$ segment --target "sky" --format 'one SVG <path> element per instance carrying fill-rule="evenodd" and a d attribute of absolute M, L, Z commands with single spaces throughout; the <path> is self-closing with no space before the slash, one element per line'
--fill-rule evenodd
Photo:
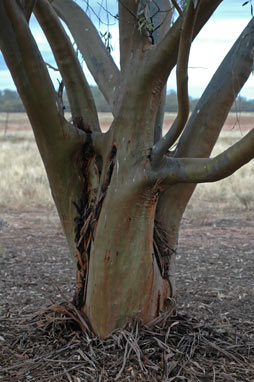
<path fill-rule="evenodd" d="M 189 63 L 189 92 L 191 97 L 195 98 L 199 98 L 219 65 L 231 47 L 251 18 L 251 12 L 250 3 L 242 7 L 244 0 L 223 0 L 222 4 L 217 8 L 212 17 L 199 34 L 192 45 Z M 35 38 L 38 45 L 46 62 L 54 65 L 54 61 L 49 46 L 45 37 L 33 16 L 30 24 Z M 0 90 L 7 89 L 16 89 L 0 52 Z M 107 21 L 104 11 L 99 5 L 99 0 L 89 0 L 89 3 L 95 12 L 90 9 L 90 15 L 96 25 L 102 32 L 107 30 L 107 27 L 102 23 L 98 26 L 98 19 L 95 14 L 99 15 L 102 20 Z M 113 50 L 112 55 L 117 64 L 119 61 L 119 53 L 118 46 L 119 42 L 117 26 L 113 18 L 109 16 L 110 27 L 110 31 L 113 36 L 112 41 Z M 249 79 L 241 91 L 240 95 L 249 99 L 254 99 L 254 75 L 251 75 Z M 114 16 L 117 12 L 117 0 L 104 0 L 102 3 Z M 175 72 L 173 71 L 168 81 L 167 90 L 176 90 Z M 92 85 L 96 84 L 84 64 L 84 68 L 88 82 Z M 55 84 L 60 77 L 56 72 L 50 70 L 50 74 Z M 84 0 L 77 0 L 86 8 Z"/>

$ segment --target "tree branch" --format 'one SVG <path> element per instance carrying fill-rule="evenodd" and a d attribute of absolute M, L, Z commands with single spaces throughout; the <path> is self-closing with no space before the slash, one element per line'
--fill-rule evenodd
<path fill-rule="evenodd" d="M 61 116 L 57 107 L 56 93 L 43 60 L 33 37 L 29 29 L 23 10 L 17 5 L 16 1 L 2 0 L 0 4 L 0 46 L 6 62 L 25 107 L 34 132 L 35 137 L 48 177 L 52 194 L 56 204 L 60 218 L 68 240 L 70 248 L 74 252 L 73 246 L 75 242 L 72 222 L 77 213 L 72 201 L 78 202 L 82 195 L 83 185 L 78 172 L 77 158 L 73 154 L 74 150 L 79 152 L 86 138 L 86 134 L 70 125 Z"/>
<path fill-rule="evenodd" d="M 31 15 L 36 4 L 37 0 L 23 0 L 23 3 L 24 11 L 27 22 L 29 22 Z"/>
<path fill-rule="evenodd" d="M 177 0 L 171 0 L 173 5 L 177 11 L 180 16 L 182 16 L 182 12 L 183 13 L 181 9 L 177 3 Z"/>
<path fill-rule="evenodd" d="M 234 173 L 238 169 L 249 162 L 250 160 L 254 158 L 254 128 L 248 133 L 243 138 L 228 149 L 214 158 L 164 158 L 162 165 L 158 168 L 156 176 L 159 180 L 161 184 L 166 184 L 171 185 L 175 183 L 195 183 L 214 182 L 224 178 Z"/>
<path fill-rule="evenodd" d="M 149 75 L 151 82 L 153 82 L 155 78 L 159 78 L 165 82 L 167 79 L 171 71 L 176 64 L 177 60 L 180 37 L 183 20 L 181 15 L 176 21 L 162 40 L 157 46 L 152 46 L 147 52 L 146 60 L 147 62 L 145 75 Z M 200 4 L 193 34 L 193 40 L 199 32 L 206 23 L 212 14 L 222 1 L 223 0 L 200 0 Z"/>
<path fill-rule="evenodd" d="M 59 115 L 56 104 L 56 94 L 47 70 L 29 28 L 22 9 L 13 1 L 4 0 L 0 2 L 1 19 L 0 30 L 1 48 L 7 64 L 26 109 L 30 120 L 35 129 L 35 135 L 41 138 L 40 140 L 47 141 L 50 146 L 56 144 L 62 134 L 62 122 Z"/>
<path fill-rule="evenodd" d="M 157 0 L 156 2 L 156 6 L 151 6 L 151 10 L 150 15 L 153 24 L 154 30 L 153 34 L 154 44 L 158 44 L 165 36 L 166 34 L 169 30 L 171 26 L 173 13 L 173 8 L 171 5 L 170 0 Z"/>
<path fill-rule="evenodd" d="M 188 66 L 190 50 L 197 13 L 198 9 L 194 9 L 194 5 L 191 1 L 184 15 L 183 14 L 184 19 L 180 38 L 177 62 L 176 76 L 177 78 L 177 89 L 178 109 L 178 113 L 177 117 L 175 121 L 171 127 L 165 138 L 158 143 L 158 146 L 163 147 L 164 151 L 160 148 L 160 154 L 155 160 L 160 160 L 161 155 L 165 154 L 168 149 L 172 146 L 180 135 L 183 130 L 188 119 L 189 113 L 189 105 L 188 82 Z"/>
<path fill-rule="evenodd" d="M 165 85 L 161 93 L 160 100 L 160 102 L 156 117 L 154 128 L 154 143 L 156 143 L 162 138 L 162 134 L 164 118 L 165 110 L 166 94 L 167 90 Z"/>
<path fill-rule="evenodd" d="M 153 33 L 154 43 L 157 44 L 159 43 L 171 27 L 172 18 L 173 14 L 173 9 L 170 4 L 169 0 L 161 0 L 157 2 L 158 9 L 157 10 L 157 15 L 154 8 L 152 11 L 156 16 L 151 15 L 154 24 L 155 32 Z M 166 84 L 161 92 L 160 103 L 157 113 L 154 129 L 154 144 L 162 138 L 162 134 L 164 117 L 164 113 L 166 97 Z"/>
<path fill-rule="evenodd" d="M 110 54 L 104 45 L 95 28 L 91 21 L 82 9 L 72 0 L 50 0 L 50 1 L 57 13 L 67 25 L 74 38 L 75 41 L 79 49 L 82 54 L 89 69 L 105 98 L 110 106 L 113 113 L 115 112 L 120 76 L 119 71 Z"/>
<path fill-rule="evenodd" d="M 177 157 L 194 156 L 200 157 L 209 156 L 230 109 L 237 95 L 251 73 L 253 65 L 253 59 L 251 56 L 251 52 L 254 47 L 254 22 L 253 18 L 239 37 L 217 70 L 199 101 L 190 119 L 178 144 L 176 155 Z M 159 161 L 163 154 L 165 154 L 172 144 L 173 140 L 172 137 L 176 133 L 177 125 L 176 120 L 168 132 L 153 148 L 153 156 L 155 161 Z"/>
<path fill-rule="evenodd" d="M 46 168 L 48 163 L 56 164 L 58 159 L 55 153 L 60 146 L 60 152 L 66 151 L 71 152 L 76 145 L 86 142 L 86 134 L 80 131 L 67 122 L 60 114 L 57 105 L 57 96 L 45 64 L 27 23 L 23 10 L 19 7 L 15 1 L 4 0 L 0 2 L 0 47 L 6 62 L 26 110 L 34 132 L 36 141 Z"/>
<path fill-rule="evenodd" d="M 137 13 L 137 7 L 138 5 L 136 1 L 132 0 L 119 0 L 118 3 L 119 27 L 120 47 L 120 61 L 121 71 L 124 71 L 129 61 L 132 57 L 133 53 L 133 46 L 136 42 L 136 40 L 139 41 L 141 37 L 139 30 L 138 32 Z"/>
<path fill-rule="evenodd" d="M 209 157 L 210 154 L 217 140 L 233 102 L 236 96 L 248 78 L 253 68 L 253 58 L 251 53 L 254 46 L 254 21 L 253 18 L 240 36 L 213 77 L 210 83 L 202 96 L 185 129 L 178 144 L 175 157 Z M 156 211 L 156 219 L 162 223 L 168 233 L 172 247 L 177 244 L 178 229 L 181 219 L 187 204 L 196 186 L 195 184 L 188 184 L 181 183 L 169 188 L 160 195 Z"/>
<path fill-rule="evenodd" d="M 45 0 L 38 0 L 35 10 L 35 15 L 39 22 L 50 44 L 64 82 L 69 100 L 74 124 L 85 130 L 96 131 L 100 131 L 99 123 L 95 103 L 89 86 L 86 80 L 82 69 L 76 54 L 70 41 L 60 21 L 51 5 Z"/>
<path fill-rule="evenodd" d="M 249 23 L 238 38 L 224 59 L 214 75 L 199 101 L 189 120 L 187 125 L 179 141 L 175 156 L 180 157 L 204 157 L 209 156 L 216 142 L 232 105 L 239 92 L 251 74 L 253 67 L 254 32 L 254 19 L 252 18 Z"/>
<path fill-rule="evenodd" d="M 189 113 L 189 105 L 188 82 L 188 66 L 191 43 L 192 43 L 193 34 L 198 8 L 194 9 L 194 5 L 191 0 L 187 9 L 186 14 L 184 18 L 183 27 L 180 39 L 176 70 L 177 84 L 178 113 L 177 118 L 177 127 L 175 133 L 171 135 L 171 143 L 169 139 L 168 145 L 169 143 L 170 147 L 176 140 L 180 135 L 183 130 L 188 119 Z"/>

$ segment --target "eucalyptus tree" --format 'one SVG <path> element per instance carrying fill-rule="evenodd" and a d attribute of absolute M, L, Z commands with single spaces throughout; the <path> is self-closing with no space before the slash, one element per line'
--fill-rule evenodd
<path fill-rule="evenodd" d="M 186 2 L 163 0 L 117 0 L 120 49 L 120 70 L 116 64 L 85 10 L 72 0 L 1 0 L 0 5 L 0 46 L 32 125 L 37 145 L 44 163 L 53 196 L 76 268 L 76 291 L 73 301 L 77 309 L 85 315 L 93 331 L 103 337 L 135 318 L 147 324 L 162 313 L 174 310 L 175 284 L 175 255 L 182 216 L 197 183 L 217 181 L 228 176 L 254 157 L 254 133 L 253 129 L 238 142 L 216 157 L 209 158 L 234 99 L 248 78 L 253 66 L 254 34 L 254 19 L 250 21 L 217 70 L 189 119 L 188 86 L 188 59 L 192 41 L 209 19 L 222 0 L 190 0 Z M 33 11 L 51 47 L 69 98 L 72 120 L 68 122 L 64 116 L 61 98 L 53 86 L 47 68 L 29 27 L 29 19 Z M 114 118 L 109 130 L 104 134 L 101 130 L 92 94 L 75 51 L 62 21 L 66 24 L 89 69 L 110 107 Z M 166 80 L 176 65 L 178 115 L 166 135 L 162 135 Z"/>

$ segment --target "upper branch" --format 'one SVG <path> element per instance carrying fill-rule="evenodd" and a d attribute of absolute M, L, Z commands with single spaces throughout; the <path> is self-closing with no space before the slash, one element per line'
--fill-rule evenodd
<path fill-rule="evenodd" d="M 23 10 L 19 7 L 15 1 L 3 0 L 0 4 L 0 45 L 7 64 L 23 102 L 34 130 L 36 138 L 37 137 L 43 152 L 47 141 L 48 146 L 56 145 L 62 132 L 63 123 L 59 114 L 56 104 L 56 94 L 45 65 L 28 26 Z"/>
<path fill-rule="evenodd" d="M 180 16 L 182 15 L 182 11 L 180 7 L 177 2 L 177 0 L 171 0 L 173 5 L 177 11 Z"/>
<path fill-rule="evenodd" d="M 59 112 L 55 90 L 51 81 L 45 64 L 30 30 L 23 10 L 15 0 L 0 0 L 0 46 L 6 62 L 25 107 L 34 132 L 35 137 L 48 177 L 52 194 L 58 210 L 70 247 L 73 251 L 75 241 L 72 221 L 78 215 L 72 201 L 78 202 L 82 196 L 83 188 L 83 180 L 80 176 L 78 159 L 78 155 L 87 136 L 84 132 L 68 124 Z M 94 132 L 96 145 L 100 145 L 100 139 L 103 135 Z"/>
<path fill-rule="evenodd" d="M 254 19 L 252 19 L 237 40 L 217 70 L 199 101 L 187 124 L 178 144 L 177 151 L 175 156 L 180 157 L 195 157 L 193 156 L 202 157 L 209 156 L 213 147 L 217 140 L 219 134 L 234 100 L 242 87 L 247 80 L 253 68 L 253 61 L 252 52 L 254 48 Z M 176 130 L 177 126 L 176 120 L 168 132 L 153 148 L 153 156 L 155 161 L 160 159 L 166 152 L 172 143 L 172 136 Z"/>
<path fill-rule="evenodd" d="M 179 43 L 181 34 L 181 30 L 184 18 L 181 15 L 176 21 L 162 40 L 159 44 L 151 47 L 147 52 L 147 59 L 146 74 L 150 73 L 151 80 L 158 77 L 165 81 L 166 81 L 171 71 L 176 64 L 178 55 Z M 198 13 L 193 34 L 193 38 L 197 37 L 196 36 L 209 19 L 215 10 L 223 0 L 199 0 L 199 6 Z"/>
<path fill-rule="evenodd" d="M 173 13 L 174 9 L 171 4 L 170 0 L 158 0 L 151 3 L 150 16 L 154 31 L 152 33 L 154 44 L 158 44 L 164 37 L 169 30 L 171 26 Z"/>
<path fill-rule="evenodd" d="M 111 107 L 112 112 L 114 112 L 116 105 L 119 84 L 120 76 L 119 71 L 110 54 L 104 45 L 96 29 L 90 19 L 80 7 L 73 0 L 49 0 L 58 14 L 67 25 L 72 34 L 77 45 L 82 54 L 89 69 L 99 87 L 108 103 Z"/>
<path fill-rule="evenodd" d="M 45 0 L 37 0 L 37 5 L 35 9 L 35 14 L 50 44 L 64 82 L 69 100 L 74 124 L 85 130 L 100 131 L 97 113 L 93 97 L 89 85 L 86 80 L 80 64 L 69 38 L 66 33 L 52 6 Z"/>
<path fill-rule="evenodd" d="M 118 3 L 119 27 L 120 43 L 120 62 L 122 72 L 125 68 L 133 53 L 135 41 L 140 39 L 140 32 L 138 31 L 137 14 L 137 9 L 138 3 L 134 0 L 119 0 Z"/>
<path fill-rule="evenodd" d="M 154 30 L 155 30 L 153 34 L 154 43 L 157 44 L 161 41 L 170 28 L 171 26 L 173 13 L 173 9 L 171 5 L 169 0 L 160 0 L 156 3 L 158 7 L 153 7 L 151 11 L 151 17 L 153 22 Z M 166 96 L 166 84 L 161 93 L 160 102 L 156 117 L 154 129 L 154 144 L 161 139 L 163 126 L 165 106 Z"/>
<path fill-rule="evenodd" d="M 177 127 L 173 134 L 172 134 L 168 143 L 169 147 L 174 143 L 179 136 L 183 130 L 188 118 L 189 114 L 189 105 L 188 82 L 188 66 L 190 50 L 198 8 L 194 8 L 192 0 L 189 4 L 184 20 L 182 31 L 180 39 L 176 70 L 177 84 L 178 113 L 177 120 Z"/>
<path fill-rule="evenodd" d="M 170 185 L 176 183 L 195 183 L 214 182 L 224 178 L 234 173 L 238 169 L 249 162 L 250 160 L 254 158 L 254 128 L 248 134 L 224 152 L 213 158 L 169 158 L 165 157 L 162 162 L 162 164 L 152 173 L 161 184 Z"/>
<path fill-rule="evenodd" d="M 25 16 L 28 22 L 29 22 L 31 15 L 36 4 L 37 0 L 23 0 L 23 4 Z"/>
<path fill-rule="evenodd" d="M 243 31 L 230 50 L 215 73 L 193 112 L 181 137 L 178 144 L 175 156 L 180 157 L 204 157 L 209 156 L 223 126 L 232 105 L 239 92 L 249 77 L 253 69 L 254 30 L 254 18 L 252 18 L 249 23 Z"/>

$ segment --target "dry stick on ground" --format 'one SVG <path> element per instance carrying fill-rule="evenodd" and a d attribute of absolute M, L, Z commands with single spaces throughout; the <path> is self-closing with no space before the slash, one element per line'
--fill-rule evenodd
<path fill-rule="evenodd" d="M 59 292 L 63 299 L 67 302 L 68 306 L 68 307 L 58 305 L 56 306 L 56 310 L 58 309 L 64 313 L 68 315 L 76 322 L 77 322 L 81 329 L 83 333 L 91 333 L 91 329 L 85 319 L 81 311 L 80 311 L 72 304 L 68 298 L 61 290 L 57 285 L 53 284 L 54 288 Z M 73 311 L 75 315 L 72 313 Z"/>

